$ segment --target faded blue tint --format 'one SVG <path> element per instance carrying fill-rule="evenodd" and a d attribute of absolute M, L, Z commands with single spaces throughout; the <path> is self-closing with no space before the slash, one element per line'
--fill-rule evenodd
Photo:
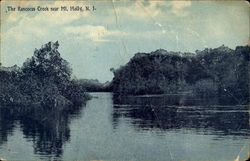
<path fill-rule="evenodd" d="M 135 97 L 129 96 L 125 97 L 115 96 L 111 93 L 91 93 L 93 99 L 87 102 L 86 106 L 78 109 L 62 111 L 45 111 L 41 112 L 30 111 L 31 116 L 24 111 L 17 113 L 13 110 L 1 108 L 0 119 L 0 156 L 9 160 L 77 160 L 143 160 L 166 161 L 176 160 L 203 161 L 207 160 L 220 161 L 227 161 L 236 159 L 239 154 L 241 159 L 246 158 L 249 151 L 249 126 L 248 121 L 249 115 L 247 106 L 231 105 L 219 105 L 216 98 L 210 99 L 196 99 L 186 95 L 151 95 Z"/>
<path fill-rule="evenodd" d="M 249 3 L 242 1 L 156 1 L 139 1 L 135 2 L 129 1 L 108 1 L 104 2 L 98 1 L 61 1 L 33 1 L 21 3 L 14 1 L 1 1 L 1 61 L 4 66 L 21 65 L 29 57 L 33 54 L 34 48 L 40 48 L 40 44 L 45 44 L 46 42 L 58 40 L 61 45 L 60 52 L 65 59 L 72 63 L 75 75 L 79 78 L 98 79 L 103 82 L 112 80 L 113 74 L 108 70 L 113 67 L 116 68 L 127 63 L 130 58 L 137 52 L 150 52 L 161 48 L 170 51 L 192 52 L 206 48 L 215 48 L 224 45 L 234 49 L 237 46 L 243 46 L 248 44 L 249 34 Z M 60 12 L 56 13 L 46 12 L 6 12 L 6 6 L 10 5 L 14 7 L 22 4 L 24 7 L 41 6 L 77 6 L 94 5 L 97 10 L 88 14 L 80 14 L 76 12 Z M 98 29 L 95 27 L 102 27 Z"/>

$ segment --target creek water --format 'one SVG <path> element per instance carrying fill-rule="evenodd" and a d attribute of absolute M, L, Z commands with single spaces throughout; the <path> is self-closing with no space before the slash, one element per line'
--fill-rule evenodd
<path fill-rule="evenodd" d="M 220 105 L 216 100 L 212 99 L 206 100 L 191 98 L 185 95 L 158 95 L 136 96 L 116 96 L 111 93 L 89 93 L 94 97 L 82 107 L 72 110 L 56 112 L 32 112 L 21 115 L 12 110 L 8 109 L 0 108 L 0 157 L 10 160 L 119 160 L 168 161 L 176 161 L 180 160 L 197 161 L 213 160 L 214 161 L 233 161 L 239 156 L 241 160 L 246 159 L 250 150 L 249 145 L 249 110 L 247 106 L 233 105 Z"/>

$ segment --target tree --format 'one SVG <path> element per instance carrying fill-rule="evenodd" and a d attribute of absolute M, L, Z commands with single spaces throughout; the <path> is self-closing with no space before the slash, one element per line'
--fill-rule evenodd
<path fill-rule="evenodd" d="M 58 41 L 54 43 L 50 42 L 44 45 L 43 45 L 41 49 L 35 49 L 34 54 L 31 58 L 26 60 L 23 65 L 22 70 L 25 74 L 32 73 L 39 77 L 40 79 L 44 79 L 48 80 L 48 79 L 52 80 L 56 83 L 62 82 L 69 81 L 71 77 L 72 70 L 70 67 L 68 62 L 62 58 L 61 58 L 60 54 L 57 49 L 58 49 L 59 45 Z"/>

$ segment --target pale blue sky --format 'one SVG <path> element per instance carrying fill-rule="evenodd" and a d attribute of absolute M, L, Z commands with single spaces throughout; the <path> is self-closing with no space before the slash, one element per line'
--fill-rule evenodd
<path fill-rule="evenodd" d="M 160 48 L 170 51 L 185 51 L 192 52 L 206 48 L 213 48 L 221 46 L 223 44 L 233 49 L 238 45 L 247 45 L 249 37 L 249 4 L 244 1 L 135 1 L 116 1 L 112 3 L 112 1 L 100 2 L 102 1 L 75 1 L 61 2 L 55 1 L 40 2 L 36 1 L 28 2 L 13 2 L 1 1 L 1 61 L 4 66 L 11 66 L 15 64 L 21 66 L 26 59 L 32 56 L 35 48 L 40 48 L 42 44 L 52 41 L 58 40 L 60 44 L 59 51 L 64 59 L 68 60 L 72 66 L 74 75 L 79 78 L 98 79 L 102 82 L 112 79 L 113 74 L 108 70 L 113 67 L 116 68 L 127 63 L 132 56 L 138 52 L 149 52 L 154 51 Z M 22 12 L 6 12 L 6 6 L 11 6 L 15 7 L 22 6 L 24 7 L 51 6 L 75 6 L 94 5 L 97 10 L 93 12 Z"/>

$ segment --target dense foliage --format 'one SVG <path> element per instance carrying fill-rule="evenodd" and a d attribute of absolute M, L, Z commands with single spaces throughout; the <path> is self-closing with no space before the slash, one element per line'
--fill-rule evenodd
<path fill-rule="evenodd" d="M 250 46 L 241 47 L 243 46 L 238 47 L 234 50 L 224 46 L 213 49 L 206 49 L 202 51 L 196 51 L 196 54 L 190 53 L 169 52 L 162 49 L 149 53 L 137 53 L 126 65 L 121 67 L 118 69 L 110 69 L 115 74 L 111 86 L 112 90 L 116 93 L 123 94 L 130 94 L 134 95 L 143 94 L 153 94 L 172 93 L 189 92 L 201 96 L 206 96 L 217 95 L 223 98 L 231 97 L 239 103 L 246 103 L 249 99 L 249 64 Z"/>
<path fill-rule="evenodd" d="M 49 107 L 62 107 L 70 105 L 79 105 L 83 103 L 89 97 L 84 93 L 84 89 L 79 87 L 76 81 L 71 79 L 72 70 L 70 67 L 68 62 L 61 57 L 57 49 L 59 45 L 58 42 L 54 43 L 50 42 L 41 47 L 39 50 L 35 49 L 34 55 L 29 59 L 24 62 L 22 67 L 20 68 L 16 66 L 8 68 L 4 67 L 1 67 L 0 72 L 0 101 L 1 105 L 17 105 L 28 106 L 30 107 L 34 105 L 38 106 Z"/>

